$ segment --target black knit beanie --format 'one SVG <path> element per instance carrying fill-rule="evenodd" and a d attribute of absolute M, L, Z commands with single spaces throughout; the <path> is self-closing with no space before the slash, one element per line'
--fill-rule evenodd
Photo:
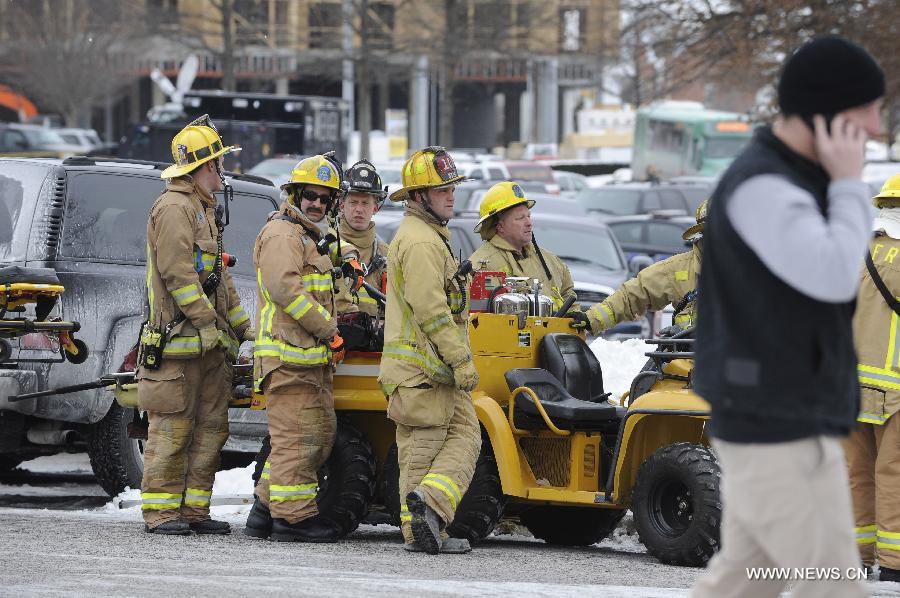
<path fill-rule="evenodd" d="M 781 112 L 787 115 L 810 116 L 816 114 L 831 116 L 845 110 L 870 103 L 885 94 L 885 75 L 873 57 L 862 47 L 835 34 L 816 38 L 800 47 L 786 62 L 778 84 L 778 101 Z"/>

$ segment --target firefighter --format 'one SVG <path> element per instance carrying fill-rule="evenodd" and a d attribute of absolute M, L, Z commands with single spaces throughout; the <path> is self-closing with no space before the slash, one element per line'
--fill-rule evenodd
<path fill-rule="evenodd" d="M 530 212 L 535 202 L 527 198 L 521 187 L 517 183 L 507 181 L 496 184 L 489 189 L 480 203 L 480 218 L 474 229 L 485 242 L 469 259 L 478 270 L 501 271 L 511 276 L 540 280 L 544 294 L 552 298 L 554 311 L 559 310 L 568 297 L 575 295 L 571 273 L 563 261 L 550 252 L 540 249 L 534 236 Z M 577 307 L 572 307 L 568 315 L 575 318 L 578 326 L 584 328 L 587 320 Z"/>
<path fill-rule="evenodd" d="M 649 310 L 660 310 L 670 303 L 674 305 L 673 325 L 684 330 L 693 325 L 697 283 L 700 267 L 702 233 L 706 219 L 707 201 L 703 201 L 696 210 L 696 223 L 683 232 L 683 238 L 693 244 L 691 250 L 676 255 L 647 267 L 631 279 L 627 281 L 613 294 L 600 303 L 591 306 L 586 313 L 591 333 L 598 334 L 623 321 L 631 321 L 643 316 Z"/>
<path fill-rule="evenodd" d="M 372 217 L 381 207 L 386 197 L 386 191 L 381 178 L 372 164 L 366 160 L 362 160 L 351 166 L 346 177 L 348 191 L 341 202 L 340 216 L 337 229 L 341 243 L 341 258 L 355 260 L 363 267 L 365 282 L 382 291 L 382 276 L 386 271 L 386 258 L 388 245 L 378 237 Z M 361 312 L 377 317 L 379 311 L 378 305 L 365 289 L 352 283 L 343 285 L 336 299 L 337 310 L 338 314 Z M 353 287 L 359 288 L 353 292 Z"/>
<path fill-rule="evenodd" d="M 395 422 L 400 474 L 401 527 L 407 551 L 460 553 L 470 551 L 468 541 L 448 537 L 443 530 L 453 519 L 456 508 L 470 484 L 481 445 L 480 428 L 469 392 L 477 386 L 478 378 L 468 340 L 467 281 L 451 251 L 447 224 L 454 214 L 454 185 L 465 178 L 459 175 L 451 157 L 443 148 L 431 147 L 415 152 L 402 168 L 402 188 L 391 195 L 391 201 L 406 201 L 406 214 L 389 248 L 385 341 L 380 368 L 379 383 L 388 400 L 388 417 Z"/>
<path fill-rule="evenodd" d="M 255 490 L 256 497 L 245 527 L 245 535 L 281 541 L 329 542 L 339 538 L 340 530 L 335 523 L 317 514 L 317 472 L 329 456 L 337 430 L 332 391 L 332 361 L 339 359 L 341 348 L 336 326 L 333 288 L 332 265 L 327 248 L 319 250 L 320 231 L 301 208 L 316 203 L 325 209 L 339 198 L 341 178 L 340 166 L 327 155 L 316 155 L 299 162 L 292 171 L 290 182 L 282 186 L 286 197 L 279 210 L 272 214 L 256 240 L 253 257 L 257 273 L 259 325 L 254 351 L 254 391 L 265 393 L 271 448 Z"/>
<path fill-rule="evenodd" d="M 254 334 L 228 271 L 223 269 L 221 219 L 217 216 L 214 192 L 224 190 L 229 195 L 223 172 L 223 155 L 240 148 L 225 145 L 206 114 L 177 133 L 171 144 L 175 164 L 161 172 L 167 188 L 150 209 L 147 231 L 147 282 L 149 317 L 141 332 L 141 362 L 137 374 L 140 409 L 148 411 L 149 427 L 141 491 L 145 531 L 171 535 L 231 533 L 229 523 L 211 520 L 209 513 L 211 492 L 221 449 L 228 436 L 227 408 L 231 390 L 231 362 L 236 358 L 240 340 L 253 340 Z"/>
<path fill-rule="evenodd" d="M 895 298 L 900 292 L 900 224 L 900 173 L 890 178 L 873 201 L 880 212 L 874 223 L 875 237 L 870 244 L 870 252 L 862 277 L 853 326 L 859 361 L 858 371 L 861 388 L 861 411 L 858 417 L 859 425 L 845 442 L 856 530 L 856 540 L 864 566 L 872 567 L 878 559 L 881 581 L 900 582 L 900 493 L 900 416 L 895 416 L 900 407 L 900 376 L 897 369 L 897 324 L 900 305 Z"/>

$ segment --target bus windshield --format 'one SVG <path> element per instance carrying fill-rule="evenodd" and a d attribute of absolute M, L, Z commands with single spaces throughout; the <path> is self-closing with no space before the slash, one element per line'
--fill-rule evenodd
<path fill-rule="evenodd" d="M 704 158 L 709 159 L 726 159 L 736 157 L 740 152 L 749 142 L 749 137 L 707 137 L 705 143 Z"/>

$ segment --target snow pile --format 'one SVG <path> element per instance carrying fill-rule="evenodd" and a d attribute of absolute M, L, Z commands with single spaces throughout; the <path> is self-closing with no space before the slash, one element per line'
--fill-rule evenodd
<path fill-rule="evenodd" d="M 596 545 L 602 547 L 609 548 L 619 552 L 640 553 L 646 553 L 646 549 L 639 539 L 634 524 L 632 512 L 629 510 L 617 527 L 609 536 Z"/>
<path fill-rule="evenodd" d="M 620 342 L 598 338 L 591 343 L 590 348 L 599 360 L 602 369 L 604 390 L 612 393 L 612 397 L 618 400 L 623 394 L 629 390 L 633 379 L 648 360 L 645 353 L 654 350 L 655 346 L 646 344 L 643 339 L 630 339 Z"/>
<path fill-rule="evenodd" d="M 217 472 L 214 484 L 212 497 L 213 503 L 219 498 L 240 496 L 252 501 L 254 486 L 252 478 L 255 462 L 246 467 L 227 470 Z M 129 488 L 115 497 L 104 507 L 103 511 L 110 514 L 127 515 L 127 519 L 142 519 L 140 501 L 140 489 L 133 489 Z M 228 504 L 211 506 L 211 515 L 215 518 L 233 522 L 243 522 L 247 517 L 251 504 Z M 124 501 L 133 506 L 121 507 Z"/>

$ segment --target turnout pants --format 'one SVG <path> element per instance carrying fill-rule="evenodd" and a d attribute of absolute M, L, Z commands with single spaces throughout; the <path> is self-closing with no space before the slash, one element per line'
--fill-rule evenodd
<path fill-rule="evenodd" d="M 261 386 L 267 401 L 268 426 L 271 439 L 271 451 L 255 491 L 262 504 L 270 508 L 272 517 L 284 519 L 289 523 L 297 523 L 318 514 L 316 502 L 318 486 L 317 472 L 330 455 L 336 432 L 336 425 L 332 389 L 332 374 L 330 366 L 314 368 L 293 368 L 282 366 L 269 373 Z"/>
<path fill-rule="evenodd" d="M 854 541 L 849 489 L 840 439 L 819 436 L 795 441 L 767 444 L 734 443 L 712 439 L 722 468 L 722 497 L 724 509 L 721 538 L 722 547 L 697 581 L 691 594 L 692 598 L 777 597 L 788 583 L 792 584 L 792 597 L 849 598 L 869 595 L 864 581 L 857 579 L 859 561 Z M 755 568 L 784 568 L 788 573 L 776 579 L 751 579 Z M 828 570 L 831 577 L 822 576 L 818 580 L 816 571 L 807 573 L 808 568 Z"/>
<path fill-rule="evenodd" d="M 141 370 L 138 383 L 139 406 L 148 412 L 149 426 L 148 439 L 144 453 L 144 473 L 141 487 L 142 509 L 145 522 L 151 529 L 170 521 L 181 519 L 192 522 L 208 519 L 212 487 L 220 459 L 220 452 L 229 434 L 227 412 L 231 389 L 231 370 L 221 349 L 215 349 L 202 356 L 187 360 L 165 359 L 158 370 Z"/>
<path fill-rule="evenodd" d="M 399 386 L 389 398 L 388 416 L 395 422 L 400 475 L 399 481 L 401 512 L 401 529 L 406 544 L 414 541 L 410 525 L 411 517 L 406 504 L 406 495 L 417 489 L 425 496 L 426 503 L 437 512 L 446 526 L 453 520 L 456 509 L 471 482 L 481 445 L 480 428 L 471 397 L 465 392 L 450 386 L 427 383 L 414 388 Z"/>
<path fill-rule="evenodd" d="M 856 529 L 856 540 L 862 562 L 867 565 L 874 565 L 876 558 L 880 566 L 900 570 L 900 417 L 893 415 L 882 425 L 860 423 L 845 442 L 845 446 Z"/>

